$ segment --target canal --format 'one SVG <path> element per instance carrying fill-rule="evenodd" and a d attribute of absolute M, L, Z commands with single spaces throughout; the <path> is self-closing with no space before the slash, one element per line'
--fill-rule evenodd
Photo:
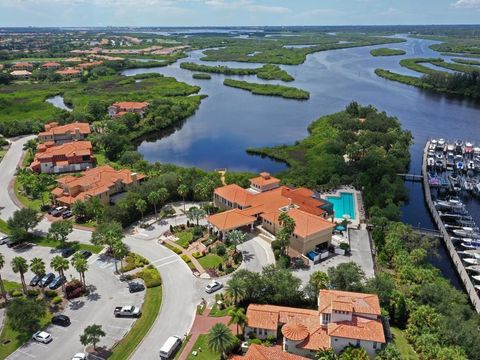
<path fill-rule="evenodd" d="M 281 66 L 296 79 L 287 85 L 309 90 L 312 97 L 307 101 L 300 101 L 253 95 L 242 90 L 222 86 L 225 76 L 212 74 L 212 80 L 194 80 L 191 72 L 180 68 L 179 64 L 184 61 L 201 62 L 201 51 L 190 51 L 189 57 L 167 67 L 128 70 L 123 73 L 129 75 L 147 72 L 157 72 L 202 87 L 201 93 L 209 95 L 202 103 L 199 110 L 178 130 L 164 138 L 142 142 L 138 149 L 147 160 L 173 163 L 185 166 L 197 166 L 205 169 L 226 168 L 232 170 L 265 171 L 276 172 L 284 168 L 283 164 L 245 154 L 245 148 L 291 143 L 306 136 L 308 124 L 321 116 L 342 110 L 352 100 L 365 104 L 371 104 L 381 110 L 398 117 L 404 128 L 412 131 L 415 141 L 411 148 L 412 159 L 410 172 L 420 173 L 423 147 L 427 139 L 434 137 L 456 138 L 480 142 L 480 104 L 475 102 L 424 91 L 416 88 L 380 78 L 374 74 L 374 68 L 382 68 L 408 75 L 419 75 L 397 64 L 402 57 L 442 57 L 428 47 L 435 41 L 419 39 L 409 39 L 404 43 L 388 45 L 388 47 L 405 50 L 407 55 L 390 57 L 371 57 L 370 50 L 379 46 L 356 48 L 321 52 L 309 55 L 303 64 L 296 66 Z M 403 207 L 403 221 L 423 228 L 434 228 L 425 204 L 420 183 L 406 183 L 410 196 L 410 202 Z M 443 247 L 437 245 L 438 256 L 432 256 L 431 261 L 458 287 L 458 281 Z M 209 65 L 226 65 L 234 67 L 257 67 L 261 64 L 229 62 L 208 62 Z M 253 76 L 238 77 L 251 81 L 264 82 Z M 475 217 L 480 218 L 480 208 L 476 207 Z"/>

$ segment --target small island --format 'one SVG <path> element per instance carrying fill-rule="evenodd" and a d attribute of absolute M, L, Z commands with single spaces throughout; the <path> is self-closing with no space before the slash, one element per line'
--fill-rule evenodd
<path fill-rule="evenodd" d="M 229 79 L 224 79 L 224 85 L 232 87 L 238 88 L 249 91 L 253 94 L 259 95 L 278 96 L 289 99 L 303 100 L 307 100 L 310 96 L 309 92 L 301 89 L 279 85 L 252 83 L 248 82 Z"/>
<path fill-rule="evenodd" d="M 193 79 L 210 80 L 211 79 L 211 75 L 204 73 L 194 73 L 192 76 Z"/>
<path fill-rule="evenodd" d="M 395 56 L 404 55 L 407 53 L 403 50 L 387 48 L 378 48 L 370 51 L 370 53 L 371 55 L 376 57 L 383 56 Z"/>

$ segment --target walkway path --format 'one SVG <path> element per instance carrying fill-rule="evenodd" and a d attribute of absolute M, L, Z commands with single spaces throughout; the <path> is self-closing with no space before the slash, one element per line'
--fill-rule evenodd
<path fill-rule="evenodd" d="M 191 253 L 175 242 L 167 238 L 164 238 L 163 241 L 169 245 L 177 249 L 182 251 L 181 255 L 185 255 L 188 257 L 195 267 L 200 275 L 204 274 L 206 271 L 195 257 Z"/>

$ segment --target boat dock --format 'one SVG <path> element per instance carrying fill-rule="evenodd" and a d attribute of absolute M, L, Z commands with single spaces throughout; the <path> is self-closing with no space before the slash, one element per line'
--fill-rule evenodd
<path fill-rule="evenodd" d="M 429 210 L 439 231 L 439 235 L 443 240 L 452 261 L 463 284 L 472 304 L 477 312 L 480 313 L 480 298 L 475 286 L 472 281 L 470 275 L 467 271 L 464 264 L 453 243 L 452 238 L 448 231 L 440 214 L 432 199 L 432 195 L 429 180 L 429 176 L 427 168 L 430 165 L 426 162 L 431 148 L 431 143 L 429 140 L 424 148 L 422 167 L 423 185 L 426 203 L 427 203 Z M 470 271 L 473 270 L 472 266 L 468 266 Z"/>

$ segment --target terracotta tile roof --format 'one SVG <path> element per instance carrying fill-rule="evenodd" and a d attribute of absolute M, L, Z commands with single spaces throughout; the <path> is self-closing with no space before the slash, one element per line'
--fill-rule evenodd
<path fill-rule="evenodd" d="M 279 184 L 280 180 L 279 179 L 272 176 L 268 173 L 267 172 L 264 172 L 260 173 L 260 176 L 250 179 L 251 184 L 254 184 L 260 187 L 263 187 L 269 185 L 275 184 Z"/>
<path fill-rule="evenodd" d="M 350 303 L 352 307 L 352 312 L 358 314 L 370 314 L 380 316 L 381 312 L 378 296 L 373 294 L 369 294 L 332 290 L 320 290 L 319 295 L 319 313 L 331 313 L 332 307 L 332 303 L 335 303 L 337 307 L 339 303 Z"/>
<path fill-rule="evenodd" d="M 55 67 L 60 67 L 61 65 L 60 63 L 54 62 L 47 62 L 43 64 L 42 67 L 46 68 Z"/>
<path fill-rule="evenodd" d="M 103 61 L 91 61 L 93 62 L 88 62 L 82 63 L 77 65 L 78 68 L 82 69 L 86 69 L 98 66 L 103 64 Z"/>
<path fill-rule="evenodd" d="M 353 304 L 350 302 L 336 301 L 332 301 L 331 305 L 331 309 L 333 310 L 342 311 L 353 312 Z"/>
<path fill-rule="evenodd" d="M 304 360 L 308 359 L 308 358 L 286 352 L 284 352 L 281 346 L 277 345 L 269 347 L 264 346 L 255 344 L 251 344 L 245 356 L 234 355 L 228 359 L 233 360 Z"/>
<path fill-rule="evenodd" d="M 247 309 L 248 326 L 258 328 L 276 330 L 280 324 L 293 323 L 299 323 L 308 326 L 320 325 L 320 320 L 318 311 L 314 310 L 288 307 L 269 305 L 250 304 Z"/>
<path fill-rule="evenodd" d="M 321 348 L 324 349 L 330 348 L 330 338 L 327 332 L 327 329 L 321 326 L 316 326 L 318 327 L 313 327 L 309 328 L 309 336 L 303 341 L 296 346 L 296 347 L 311 350 L 317 350 Z"/>
<path fill-rule="evenodd" d="M 70 124 L 62 125 L 58 125 L 58 123 L 50 123 L 45 125 L 45 131 L 38 134 L 41 136 L 56 135 L 75 134 L 77 128 L 81 134 L 86 135 L 91 134 L 91 126 L 87 123 L 75 122 Z"/>
<path fill-rule="evenodd" d="M 61 145 L 55 146 L 47 147 L 41 152 L 37 152 L 35 156 L 35 160 L 48 159 L 52 158 L 56 156 L 64 156 L 68 158 L 71 157 L 77 156 L 92 155 L 92 145 L 90 141 L 74 141 L 76 142 L 66 143 Z"/>
<path fill-rule="evenodd" d="M 215 189 L 214 193 L 231 202 L 243 207 L 248 205 L 250 199 L 253 195 L 246 190 L 239 186 L 235 184 L 232 184 L 224 186 Z"/>
<path fill-rule="evenodd" d="M 213 225 L 219 230 L 223 231 L 227 231 L 248 225 L 255 222 L 256 218 L 248 215 L 243 214 L 241 210 L 235 209 L 215 214 L 208 217 L 208 222 Z"/>
<path fill-rule="evenodd" d="M 65 76 L 72 75 L 76 75 L 80 73 L 81 71 L 77 69 L 66 69 L 62 70 L 58 70 L 54 72 L 61 75 L 67 75 Z"/>
<path fill-rule="evenodd" d="M 386 343 L 381 320 L 364 318 L 359 316 L 352 316 L 352 321 L 345 321 L 328 324 L 328 334 L 332 337 L 338 337 L 350 339 L 357 339 L 382 343 Z"/>
<path fill-rule="evenodd" d="M 288 323 L 283 326 L 281 330 L 282 334 L 288 339 L 294 341 L 299 341 L 304 340 L 309 336 L 309 332 L 307 327 L 305 325 L 297 323 Z"/>
<path fill-rule="evenodd" d="M 121 110 L 140 110 L 144 109 L 149 106 L 149 103 L 147 102 L 117 102 L 111 105 L 118 108 Z"/>
<path fill-rule="evenodd" d="M 303 238 L 305 238 L 309 236 L 335 227 L 335 224 L 328 221 L 318 216 L 310 214 L 304 211 L 294 208 L 291 209 L 286 212 L 295 222 L 295 227 L 294 234 L 295 234 Z M 262 218 L 279 225 L 279 221 L 278 219 L 281 212 L 279 211 L 273 211 L 275 212 L 261 214 Z"/>

